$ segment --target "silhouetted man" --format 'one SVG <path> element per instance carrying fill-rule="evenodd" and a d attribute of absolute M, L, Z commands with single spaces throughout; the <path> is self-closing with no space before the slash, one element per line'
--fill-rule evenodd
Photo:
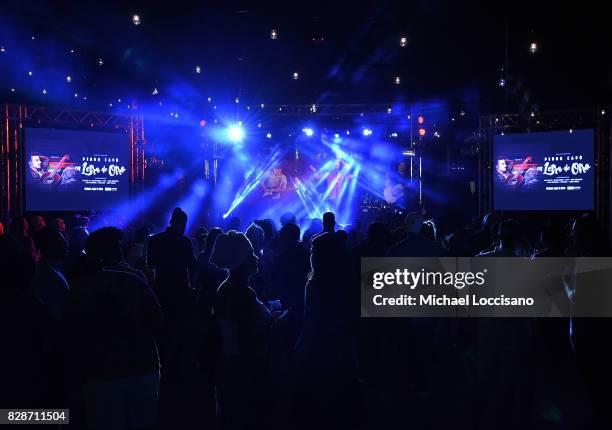
<path fill-rule="evenodd" d="M 167 425 L 179 415 L 180 410 L 196 411 L 194 382 L 197 375 L 198 326 L 195 291 L 192 287 L 190 279 L 196 268 L 196 261 L 191 240 L 184 235 L 187 222 L 187 214 L 179 208 L 175 208 L 172 214 L 169 227 L 163 232 L 152 237 L 149 242 L 147 256 L 149 267 L 155 270 L 155 288 L 164 316 L 164 327 L 160 340 L 161 365 L 164 370 L 161 381 L 161 391 L 166 394 L 162 399 L 162 415 L 161 422 Z M 185 414 L 180 418 L 187 421 L 191 415 Z M 180 421 L 182 428 L 184 421 Z"/>
<path fill-rule="evenodd" d="M 418 212 L 413 212 L 408 214 L 405 220 L 405 227 L 407 234 L 407 238 L 392 246 L 389 250 L 388 256 L 393 257 L 442 257 L 447 254 L 440 244 L 424 237 L 421 234 L 423 223 L 422 217 Z"/>
<path fill-rule="evenodd" d="M 187 296 L 192 296 L 193 290 L 190 281 L 190 274 L 196 266 L 196 260 L 194 254 L 192 243 L 184 234 L 187 222 L 187 214 L 179 208 L 175 208 L 172 214 L 169 227 L 163 232 L 153 236 L 150 240 L 148 247 L 148 264 L 155 272 L 156 285 L 162 306 L 166 307 L 175 305 Z M 172 313 L 173 309 L 166 309 Z"/>
<path fill-rule="evenodd" d="M 323 216 L 323 231 L 326 232 L 334 232 L 336 223 L 335 220 L 335 214 L 331 212 L 325 212 Z"/>

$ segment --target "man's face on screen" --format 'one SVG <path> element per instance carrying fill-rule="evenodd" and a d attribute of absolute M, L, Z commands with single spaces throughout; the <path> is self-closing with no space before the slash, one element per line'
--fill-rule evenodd
<path fill-rule="evenodd" d="M 36 169 L 40 169 L 41 167 L 41 161 L 39 156 L 35 155 L 33 156 L 31 156 L 31 164 L 32 168 Z"/>
<path fill-rule="evenodd" d="M 497 165 L 497 170 L 501 172 L 506 172 L 507 170 L 507 164 L 505 160 L 503 159 L 499 159 Z"/>
<path fill-rule="evenodd" d="M 278 168 L 274 168 L 273 171 L 274 175 L 276 176 L 280 176 L 282 172 L 282 169 Z"/>

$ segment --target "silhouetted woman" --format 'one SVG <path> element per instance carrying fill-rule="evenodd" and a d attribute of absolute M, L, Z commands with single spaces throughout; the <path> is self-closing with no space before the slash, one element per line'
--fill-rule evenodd
<path fill-rule="evenodd" d="M 296 346 L 296 369 L 297 383 L 296 410 L 298 427 L 310 428 L 317 423 L 325 421 L 326 425 L 342 428 L 354 427 L 350 420 L 359 420 L 359 411 L 356 380 L 357 376 L 357 364 L 355 346 L 359 320 L 359 289 L 353 286 L 351 279 L 351 261 L 343 242 L 335 232 L 328 232 L 316 237 L 312 242 L 311 255 L 311 272 L 305 290 L 305 297 L 303 326 L 300 338 Z"/>
<path fill-rule="evenodd" d="M 257 272 L 257 257 L 247 237 L 239 232 L 231 231 L 217 237 L 210 261 L 219 267 L 228 270 L 228 276 L 219 288 L 213 308 L 220 332 L 220 353 L 217 377 L 217 396 L 221 410 L 221 427 L 234 429 L 239 428 L 253 428 L 257 422 L 258 377 L 262 374 L 260 364 L 265 354 L 268 341 L 268 330 L 273 321 L 272 315 L 249 286 L 249 278 Z"/>

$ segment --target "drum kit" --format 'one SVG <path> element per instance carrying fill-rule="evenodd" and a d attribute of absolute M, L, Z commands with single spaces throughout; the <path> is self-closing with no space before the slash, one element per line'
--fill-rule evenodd
<path fill-rule="evenodd" d="M 386 199 L 382 199 L 375 195 L 370 193 L 364 193 L 362 197 L 360 206 L 361 218 L 368 223 L 376 222 L 380 222 L 392 225 L 399 225 L 403 224 L 407 211 L 406 209 L 401 207 L 394 203 L 389 203 Z"/>

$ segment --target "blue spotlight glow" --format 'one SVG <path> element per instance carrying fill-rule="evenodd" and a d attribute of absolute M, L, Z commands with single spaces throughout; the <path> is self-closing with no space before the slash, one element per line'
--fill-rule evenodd
<path fill-rule="evenodd" d="M 309 128 L 307 127 L 302 130 L 306 135 L 306 136 L 310 137 L 313 136 L 314 132 L 315 131 L 311 128 Z"/>
<path fill-rule="evenodd" d="M 269 138 L 273 138 L 272 137 L 271 133 L 267 133 L 266 136 L 266 138 L 271 139 Z"/>
<path fill-rule="evenodd" d="M 244 137 L 244 131 L 242 127 L 238 125 L 233 126 L 229 127 L 227 132 L 229 139 L 233 142 L 241 142 Z"/>
<path fill-rule="evenodd" d="M 368 136 L 372 135 L 372 130 L 367 128 L 364 128 L 363 130 L 363 134 L 364 136 Z"/>

